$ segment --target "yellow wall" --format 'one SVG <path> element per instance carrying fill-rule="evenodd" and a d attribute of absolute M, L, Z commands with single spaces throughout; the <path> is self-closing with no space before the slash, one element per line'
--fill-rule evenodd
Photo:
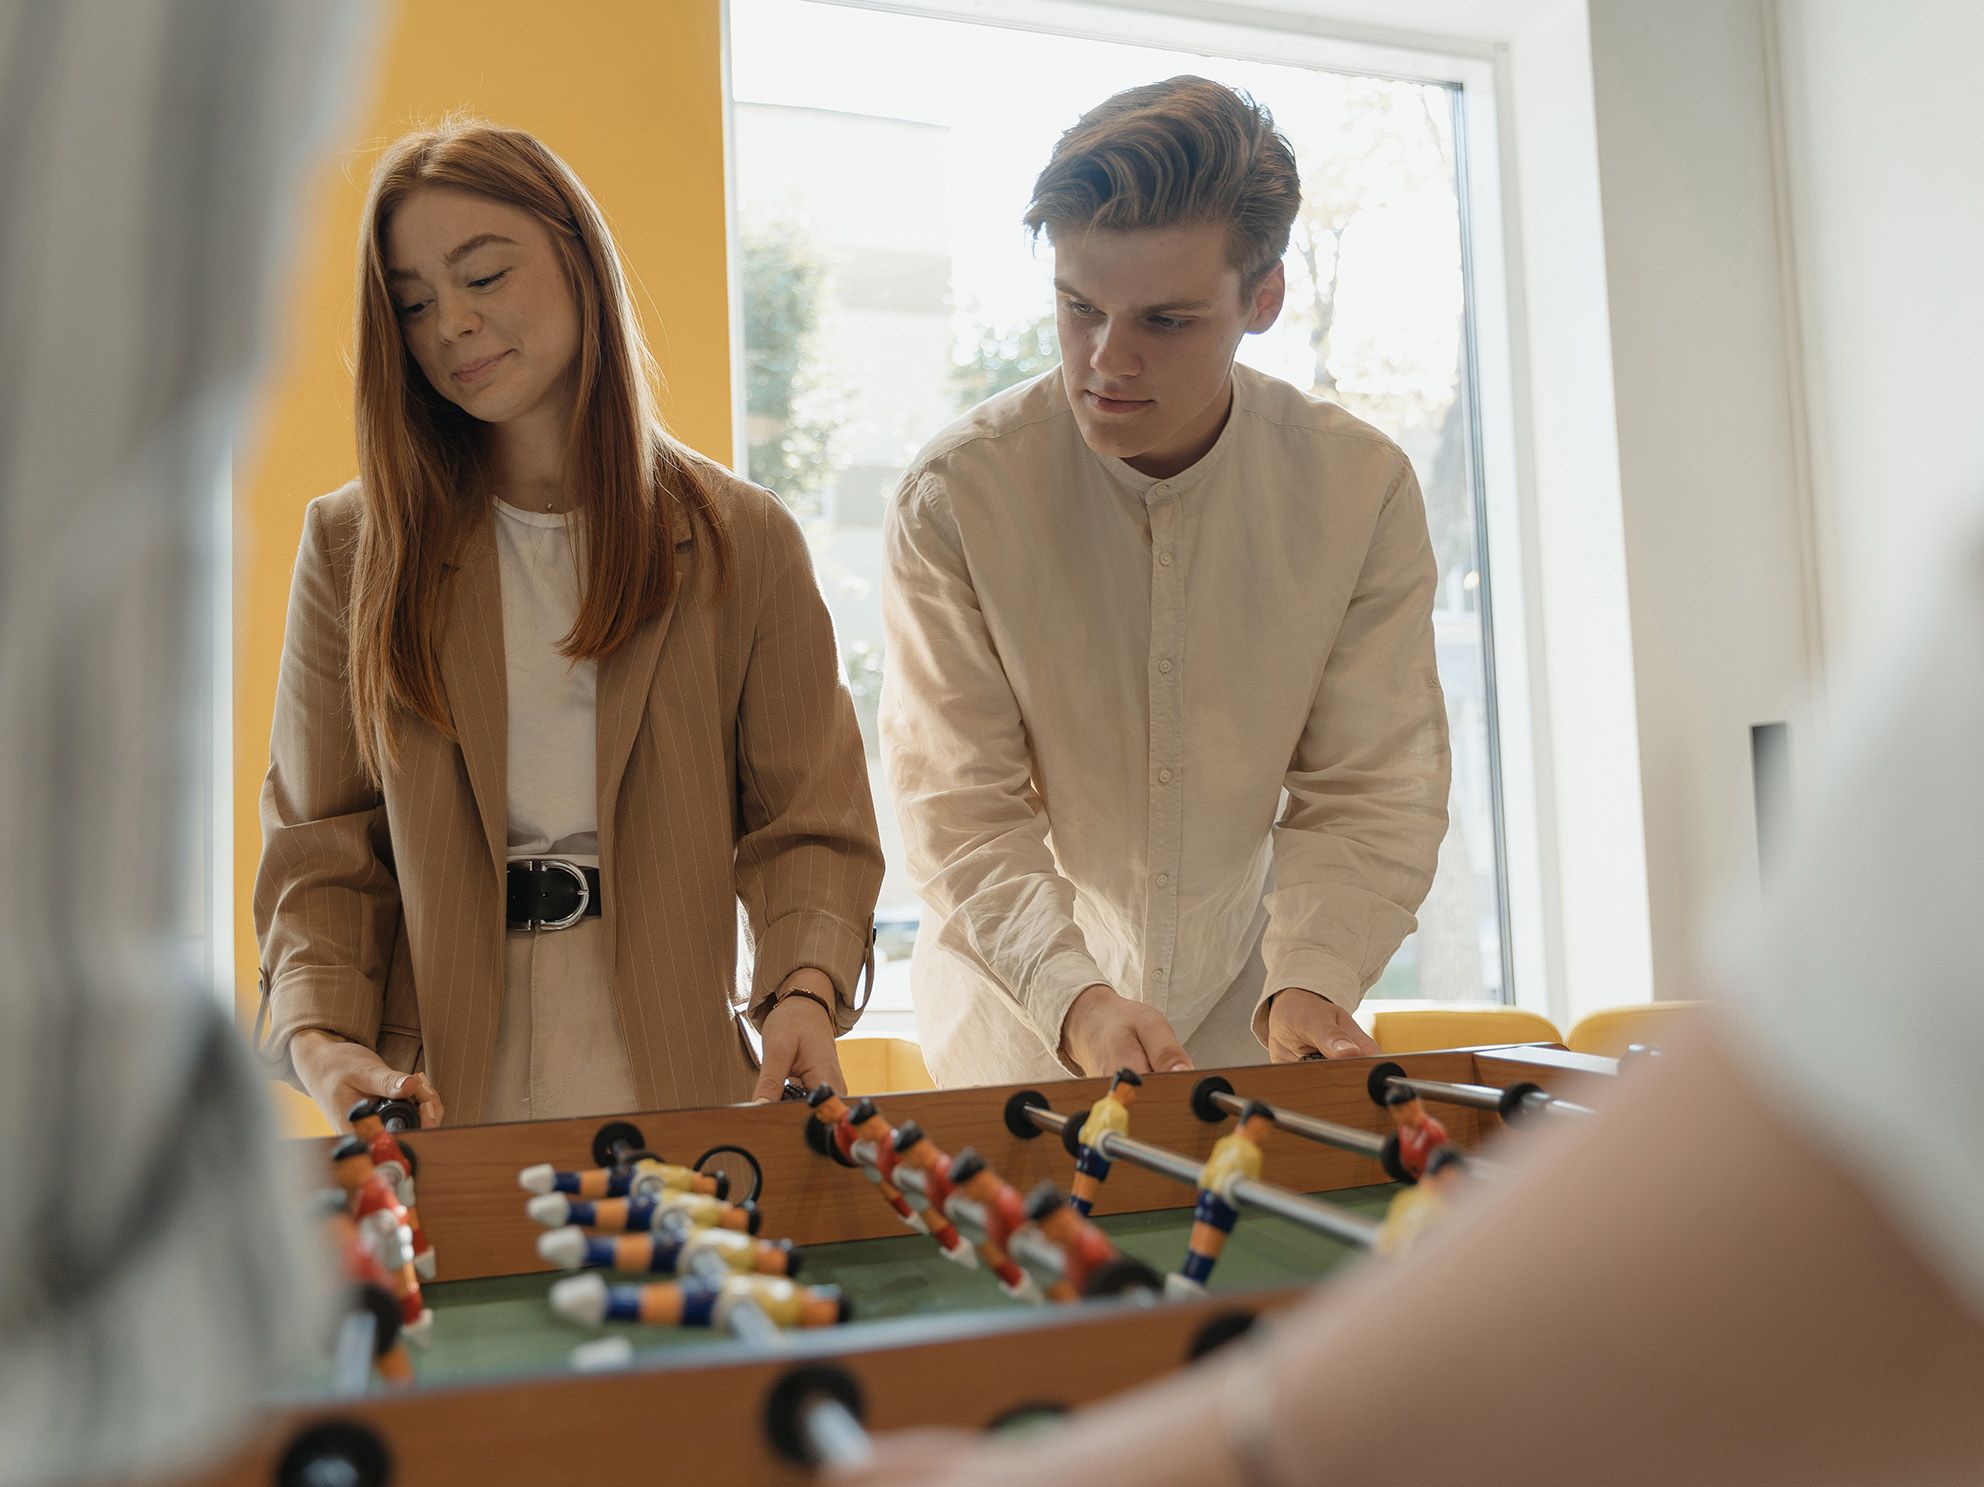
<path fill-rule="evenodd" d="M 258 975 L 250 896 L 261 844 L 255 806 L 267 753 L 289 580 L 306 503 L 355 475 L 350 372 L 354 247 L 366 181 L 379 148 L 406 130 L 460 108 L 535 133 L 574 168 L 604 209 L 623 253 L 652 344 L 669 380 L 663 406 L 676 435 L 717 460 L 731 455 L 730 375 L 724 194 L 720 0 L 592 0 L 578 6 L 550 6 L 535 0 L 412 0 L 386 16 L 366 102 L 352 111 L 353 129 L 316 172 L 299 229 L 253 434 L 240 450 L 235 472 L 235 836 L 238 986 L 245 1011 L 252 1012 Z M 286 1091 L 285 1114 L 297 1129 L 311 1124 L 308 1103 Z"/>

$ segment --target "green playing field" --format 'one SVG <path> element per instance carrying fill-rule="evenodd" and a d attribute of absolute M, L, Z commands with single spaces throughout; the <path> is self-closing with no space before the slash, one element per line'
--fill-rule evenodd
<path fill-rule="evenodd" d="M 427 1292 L 435 1314 L 432 1345 L 414 1355 L 415 1368 L 423 1384 L 563 1369 L 573 1348 L 589 1338 L 616 1333 L 626 1336 L 638 1351 L 723 1345 L 707 1331 L 653 1329 L 627 1323 L 585 1330 L 553 1314 L 545 1298 L 555 1275 L 537 1274 L 435 1284 Z M 850 1347 L 881 1340 L 907 1320 L 958 1313 L 1024 1310 L 1024 1304 L 1006 1298 L 986 1271 L 964 1269 L 941 1258 L 929 1238 L 908 1233 L 897 1237 L 807 1247 L 801 1255 L 800 1282 L 839 1285 L 853 1303 L 854 1319 L 842 1331 Z M 1241 1218 L 1214 1272 L 1212 1290 L 1292 1285 L 1318 1279 L 1358 1256 L 1352 1248 L 1276 1217 L 1252 1213 Z M 1148 1263 L 1161 1273 L 1178 1268 L 1191 1226 L 1189 1210 L 1173 1209 L 1102 1218 L 1100 1223 L 1124 1252 Z M 1380 1220 L 1396 1188 L 1388 1185 L 1318 1195 L 1325 1201 Z"/>

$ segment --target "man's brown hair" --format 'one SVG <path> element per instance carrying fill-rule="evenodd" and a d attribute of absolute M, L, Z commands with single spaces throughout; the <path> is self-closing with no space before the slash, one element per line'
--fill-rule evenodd
<path fill-rule="evenodd" d="M 1199 77 L 1186 75 L 1121 91 L 1087 112 L 1062 137 L 1036 183 L 1023 223 L 1034 236 L 1092 229 L 1119 230 L 1219 224 L 1229 228 L 1229 256 L 1248 294 L 1283 257 L 1300 203 L 1300 179 L 1293 151 L 1265 108 L 1243 93 Z"/>

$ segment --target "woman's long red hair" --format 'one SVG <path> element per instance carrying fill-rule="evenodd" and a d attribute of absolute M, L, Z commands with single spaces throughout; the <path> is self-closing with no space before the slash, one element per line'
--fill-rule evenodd
<path fill-rule="evenodd" d="M 432 389 L 406 346 L 386 280 L 386 236 L 395 210 L 423 185 L 463 189 L 529 212 L 542 223 L 558 251 L 577 301 L 581 328 L 574 413 L 567 440 L 566 483 L 581 522 L 579 615 L 562 649 L 573 657 L 604 658 L 670 602 L 679 582 L 675 546 L 699 524 L 720 586 L 729 577 L 730 545 L 709 486 L 686 450 L 667 434 L 655 404 L 658 373 L 635 314 L 618 253 L 598 207 L 569 167 L 531 135 L 475 121 L 451 121 L 436 129 L 409 134 L 388 148 L 375 169 L 361 225 L 357 286 L 356 423 L 362 513 L 355 552 L 348 624 L 348 684 L 360 755 L 376 781 L 396 754 L 396 729 L 411 717 L 454 736 L 439 665 L 443 567 L 492 500 L 486 427 Z"/>

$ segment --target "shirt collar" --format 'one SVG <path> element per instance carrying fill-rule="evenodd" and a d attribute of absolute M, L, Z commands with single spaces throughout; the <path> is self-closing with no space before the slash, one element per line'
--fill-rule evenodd
<path fill-rule="evenodd" d="M 1242 377 L 1236 364 L 1232 377 L 1232 400 L 1226 422 L 1214 444 L 1204 456 L 1184 471 L 1162 479 L 1139 472 L 1124 461 L 1089 450 L 1091 457 L 1120 485 L 1147 503 L 1162 496 L 1186 496 L 1207 480 L 1224 462 L 1237 439 L 1235 429 L 1246 403 Z"/>

